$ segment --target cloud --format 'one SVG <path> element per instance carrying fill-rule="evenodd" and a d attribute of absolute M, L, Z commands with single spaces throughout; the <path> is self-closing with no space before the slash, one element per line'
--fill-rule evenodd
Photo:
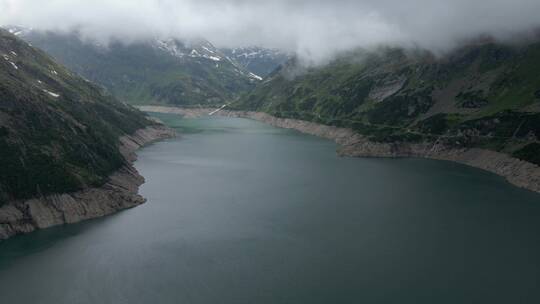
<path fill-rule="evenodd" d="M 306 61 L 319 62 L 329 59 L 337 53 L 360 47 L 371 47 L 383 44 L 420 47 L 439 52 L 451 49 L 464 40 L 483 35 L 489 35 L 502 40 L 508 40 L 516 35 L 540 26 L 540 0 L 485 0 L 481 1 L 459 0 L 290 0 L 66 0 L 0 0 L 0 24 L 14 24 L 46 30 L 69 31 L 76 29 L 86 38 L 106 42 L 112 39 L 119 39 L 129 42 L 156 37 L 175 37 L 181 39 L 203 37 L 220 46 L 234 46 L 257 45 L 281 49 L 296 53 Z"/>

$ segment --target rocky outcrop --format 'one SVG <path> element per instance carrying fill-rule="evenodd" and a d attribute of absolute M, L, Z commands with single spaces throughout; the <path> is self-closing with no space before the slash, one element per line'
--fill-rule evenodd
<path fill-rule="evenodd" d="M 277 118 L 265 113 L 258 112 L 221 110 L 213 115 L 249 118 L 269 124 L 276 127 L 294 129 L 304 133 L 326 138 L 334 141 L 340 145 L 338 152 L 342 156 L 361 157 L 387 157 L 391 158 L 406 157 L 413 157 L 452 161 L 488 171 L 503 177 L 516 186 L 540 193 L 540 167 L 534 164 L 514 158 L 506 154 L 483 149 L 471 148 L 456 148 L 437 143 L 418 143 L 414 144 L 401 142 L 391 143 L 385 143 L 373 142 L 350 129 L 333 127 L 310 122 L 292 119 Z M 207 115 L 216 109 L 188 109 L 154 106 L 141 107 L 141 111 L 182 114 L 192 116 Z"/>
<path fill-rule="evenodd" d="M 6 239 L 14 235 L 32 232 L 37 229 L 41 229 L 64 224 L 76 223 L 84 220 L 101 217 L 125 209 L 134 207 L 144 203 L 145 199 L 138 194 L 139 186 L 144 183 L 144 179 L 131 164 L 136 160 L 135 151 L 141 147 L 158 140 L 175 136 L 174 131 L 163 126 L 158 125 L 139 130 L 134 134 L 120 138 L 120 151 L 129 163 L 112 174 L 106 184 L 98 188 L 90 188 L 72 193 L 52 195 L 21 201 L 11 202 L 0 207 L 0 240 Z"/>

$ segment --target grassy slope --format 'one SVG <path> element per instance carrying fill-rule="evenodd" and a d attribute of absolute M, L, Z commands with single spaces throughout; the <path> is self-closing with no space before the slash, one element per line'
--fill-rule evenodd
<path fill-rule="evenodd" d="M 263 111 L 279 117 L 295 118 L 338 126 L 350 127 L 376 141 L 388 142 L 401 141 L 444 141 L 449 144 L 461 146 L 477 146 L 512 153 L 519 157 L 540 164 L 537 158 L 529 157 L 540 150 L 535 144 L 540 134 L 540 73 L 540 43 L 517 47 L 511 47 L 487 43 L 461 49 L 443 58 L 435 58 L 429 54 L 421 52 L 406 54 L 398 49 L 384 49 L 376 53 L 359 52 L 348 54 L 324 67 L 301 70 L 293 61 L 234 104 L 234 108 Z"/>
<path fill-rule="evenodd" d="M 119 103 L 112 97 L 103 95 L 101 89 L 76 76 L 62 66 L 58 65 L 44 53 L 32 47 L 5 31 L 0 30 L 0 163 L 0 203 L 13 199 L 22 199 L 44 194 L 74 191 L 89 185 L 102 185 L 109 174 L 123 165 L 124 161 L 119 152 L 117 146 L 119 136 L 132 133 L 136 130 L 150 123 L 143 114 L 129 107 Z"/>

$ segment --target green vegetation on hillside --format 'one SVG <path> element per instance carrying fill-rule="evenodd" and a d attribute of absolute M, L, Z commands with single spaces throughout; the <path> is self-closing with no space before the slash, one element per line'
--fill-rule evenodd
<path fill-rule="evenodd" d="M 486 43 L 462 48 L 440 59 L 426 52 L 385 48 L 374 52 L 359 51 L 346 54 L 326 66 L 311 68 L 303 68 L 294 60 L 275 73 L 262 84 L 232 105 L 232 109 L 263 111 L 278 117 L 301 119 L 335 126 L 351 128 L 375 141 L 390 142 L 432 142 L 439 141 L 450 145 L 486 148 L 512 154 L 532 162 L 538 162 L 534 155 L 540 130 L 540 43 L 512 47 L 491 43 Z"/>
<path fill-rule="evenodd" d="M 166 104 L 187 106 L 200 104 L 212 106 L 221 105 L 230 100 L 238 97 L 239 93 L 252 88 L 257 80 L 250 78 L 248 72 L 229 60 L 209 43 L 204 41 L 189 45 L 176 40 L 158 41 L 149 41 L 125 45 L 119 42 L 104 46 L 82 41 L 77 34 L 61 34 L 37 32 L 31 32 L 23 38 L 50 54 L 61 63 L 80 75 L 104 87 L 116 97 L 131 104 Z"/>
<path fill-rule="evenodd" d="M 513 153 L 513 156 L 520 159 L 539 165 L 540 165 L 540 143 L 531 143 L 521 149 L 518 150 Z"/>
<path fill-rule="evenodd" d="M 41 195 L 74 191 L 84 187 L 102 185 L 109 174 L 123 165 L 125 161 L 118 150 L 118 136 L 132 133 L 136 130 L 151 124 L 145 115 L 134 109 L 118 102 L 113 97 L 104 95 L 101 89 L 82 79 L 56 63 L 45 54 L 5 31 L 0 30 L 0 168 L 0 203 L 15 199 L 23 199 Z"/>

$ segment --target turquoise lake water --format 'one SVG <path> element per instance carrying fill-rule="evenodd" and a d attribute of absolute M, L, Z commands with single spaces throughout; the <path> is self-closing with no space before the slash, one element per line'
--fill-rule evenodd
<path fill-rule="evenodd" d="M 161 119 L 183 132 L 181 137 L 158 143 L 140 150 L 136 167 L 147 180 L 140 193 L 149 200 L 146 204 L 111 216 L 83 223 L 44 230 L 0 243 L 0 303 L 210 303 L 214 304 L 269 303 L 540 303 L 540 195 L 513 187 L 498 176 L 454 163 L 414 159 L 358 159 L 337 157 L 333 142 L 243 119 L 223 118 L 182 119 L 178 116 L 158 115 Z"/>

